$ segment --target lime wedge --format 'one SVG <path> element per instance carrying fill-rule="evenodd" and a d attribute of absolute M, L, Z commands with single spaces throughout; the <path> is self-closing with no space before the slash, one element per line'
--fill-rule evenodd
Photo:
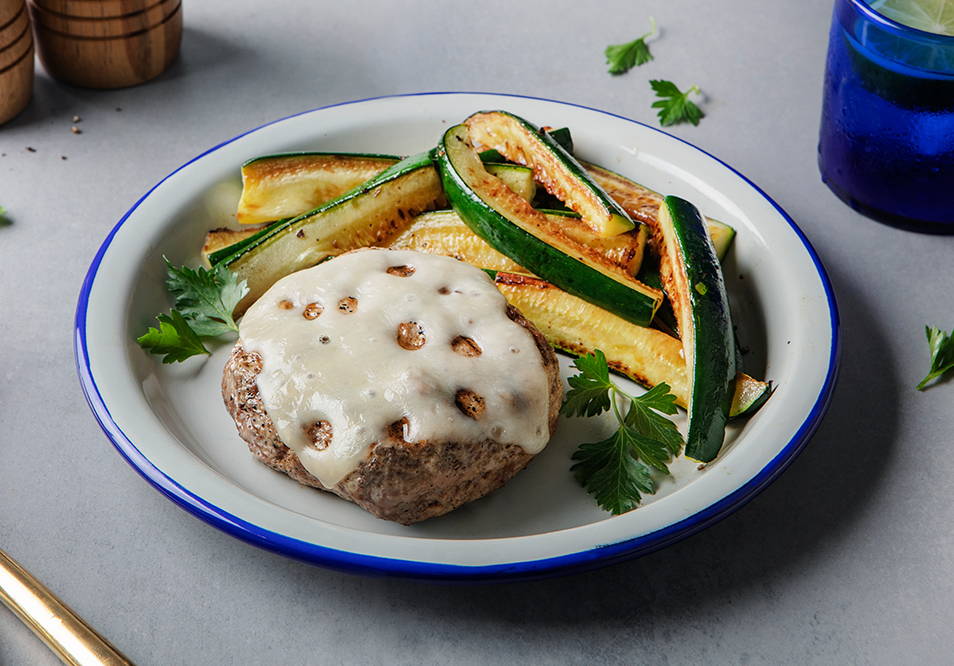
<path fill-rule="evenodd" d="M 876 11 L 893 20 L 919 30 L 946 36 L 954 36 L 954 0 L 872 0 L 869 4 Z"/>

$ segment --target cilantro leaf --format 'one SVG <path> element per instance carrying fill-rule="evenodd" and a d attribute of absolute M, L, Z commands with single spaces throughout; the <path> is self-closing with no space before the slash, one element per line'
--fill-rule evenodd
<path fill-rule="evenodd" d="M 675 424 L 662 415 L 676 413 L 675 396 L 670 393 L 670 387 L 664 383 L 637 397 L 626 394 L 609 379 L 609 369 L 603 351 L 597 350 L 592 354 L 576 359 L 573 363 L 580 373 L 569 378 L 570 389 L 561 410 L 567 416 L 592 416 L 611 409 L 618 420 L 618 430 L 604 441 L 581 444 L 571 458 L 575 461 L 571 469 L 576 479 L 596 500 L 601 507 L 615 514 L 623 513 L 637 507 L 644 493 L 651 494 L 657 489 L 652 470 L 668 474 L 668 464 L 674 455 L 678 454 L 684 442 Z M 618 400 L 629 400 L 629 408 L 624 419 L 619 409 Z"/>
<path fill-rule="evenodd" d="M 564 403 L 561 408 L 561 412 L 568 416 L 594 416 L 610 409 L 611 403 L 611 393 L 614 386 L 610 380 L 605 356 L 601 350 L 597 350 L 592 354 L 577 358 L 573 362 L 574 366 L 581 372 L 567 379 L 571 388 L 566 395 Z"/>
<path fill-rule="evenodd" d="M 696 126 L 705 113 L 688 97 L 693 93 L 701 96 L 701 91 L 696 85 L 683 92 L 671 81 L 663 80 L 651 80 L 650 84 L 653 90 L 660 99 L 652 104 L 652 108 L 659 108 L 658 115 L 662 126 L 669 126 L 684 122 L 688 122 Z"/>
<path fill-rule="evenodd" d="M 651 30 L 633 41 L 627 43 L 607 46 L 604 54 L 609 67 L 608 72 L 613 75 L 623 74 L 634 67 L 639 66 L 651 61 L 653 57 L 645 40 L 656 34 L 656 24 L 654 19 L 650 17 Z"/>
<path fill-rule="evenodd" d="M 616 515 L 627 512 L 635 508 L 641 500 L 641 493 L 655 493 L 656 485 L 647 466 L 633 456 L 634 446 L 631 429 L 623 427 L 607 439 L 599 442 L 582 444 L 572 456 L 575 464 L 570 468 L 577 480 L 596 500 L 600 507 Z"/>
<path fill-rule="evenodd" d="M 916 388 L 922 391 L 927 388 L 929 384 L 954 368 L 954 331 L 949 334 L 935 327 L 926 326 L 925 329 L 931 352 L 931 364 L 929 372 Z"/>
<path fill-rule="evenodd" d="M 203 268 L 191 269 L 185 266 L 177 268 L 166 259 L 167 275 L 166 286 L 175 299 L 175 305 L 197 335 L 212 337 L 231 331 L 239 331 L 232 314 L 235 307 L 248 291 L 245 280 L 239 282 L 235 274 L 222 266 L 209 270 Z"/>
<path fill-rule="evenodd" d="M 173 309 L 169 315 L 161 314 L 156 317 L 159 322 L 159 328 L 150 327 L 144 335 L 140 336 L 137 340 L 141 347 L 153 354 L 164 355 L 162 362 L 166 363 L 181 362 L 194 355 L 210 353 L 182 315 L 181 313 Z"/>

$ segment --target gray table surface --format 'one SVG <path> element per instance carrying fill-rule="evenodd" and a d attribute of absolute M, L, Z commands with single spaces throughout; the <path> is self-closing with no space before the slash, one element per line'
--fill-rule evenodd
<path fill-rule="evenodd" d="M 136 661 L 143 664 L 364 663 L 950 663 L 954 592 L 953 385 L 918 394 L 912 388 L 927 365 L 924 322 L 953 327 L 954 239 L 913 235 L 869 222 L 838 202 L 819 181 L 815 160 L 821 85 L 831 2 L 695 1 L 434 3 L 421 1 L 321 3 L 207 0 L 187 2 L 182 60 L 150 85 L 109 93 L 57 85 L 40 72 L 30 109 L 0 131 L 0 200 L 14 220 L 0 232 L 0 544 Z M 709 95 L 703 124 L 673 131 L 747 173 L 791 213 L 817 248 L 835 283 L 843 323 L 842 371 L 829 415 L 808 448 L 778 481 L 741 511 L 701 534 L 648 557 L 599 571 L 542 582 L 463 587 L 358 577 L 307 566 L 246 545 L 194 519 L 155 492 L 120 459 L 97 427 L 76 384 L 71 331 L 75 299 L 85 270 L 106 233 L 132 202 L 164 175 L 205 148 L 265 121 L 328 103 L 392 93 L 456 89 L 525 93 L 591 105 L 652 122 L 650 76 L 700 84 Z M 664 27 L 652 63 L 621 78 L 605 75 L 601 48 L 641 33 L 650 14 Z M 0 609 L 0 664 L 53 664 L 53 656 L 10 614 Z M 69 132 L 73 114 L 82 116 L 80 136 Z"/>

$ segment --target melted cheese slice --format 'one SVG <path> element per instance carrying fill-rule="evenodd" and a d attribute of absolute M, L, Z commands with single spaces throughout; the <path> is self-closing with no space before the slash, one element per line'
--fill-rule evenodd
<path fill-rule="evenodd" d="M 402 421 L 405 441 L 451 441 L 478 444 L 487 439 L 521 446 L 527 453 L 537 454 L 548 442 L 548 378 L 532 334 L 506 315 L 506 301 L 483 271 L 451 258 L 399 250 L 371 249 L 350 253 L 282 278 L 247 311 L 240 325 L 240 345 L 262 357 L 264 367 L 256 379 L 263 403 L 283 442 L 296 452 L 305 468 L 327 488 L 335 486 L 365 459 L 372 444 L 384 440 L 389 427 Z M 330 424 L 331 441 L 314 433 L 327 432 Z"/>

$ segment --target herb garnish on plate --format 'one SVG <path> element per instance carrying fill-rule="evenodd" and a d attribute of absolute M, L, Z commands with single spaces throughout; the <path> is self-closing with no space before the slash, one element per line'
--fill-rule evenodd
<path fill-rule="evenodd" d="M 203 343 L 202 338 L 212 338 L 231 332 L 238 332 L 238 326 L 232 314 L 235 307 L 248 291 L 245 280 L 239 281 L 234 273 L 221 266 L 209 270 L 202 268 L 175 267 L 165 258 L 167 269 L 166 286 L 176 302 L 169 315 L 158 314 L 159 328 L 150 327 L 137 341 L 142 348 L 154 354 L 163 355 L 163 363 L 179 362 L 196 355 L 210 353 Z"/>
<path fill-rule="evenodd" d="M 616 515 L 632 510 L 641 502 L 642 494 L 654 494 L 657 488 L 653 470 L 668 474 L 668 464 L 685 443 L 675 424 L 662 414 L 676 414 L 676 397 L 669 392 L 669 386 L 663 382 L 641 396 L 633 396 L 620 389 L 609 377 L 609 370 L 604 353 L 597 349 L 594 353 L 576 359 L 573 363 L 580 373 L 569 378 L 570 389 L 560 412 L 568 416 L 593 416 L 612 410 L 619 426 L 613 435 L 603 441 L 581 444 L 572 457 L 575 463 L 571 468 L 578 482 L 591 494 L 602 508 Z"/>

